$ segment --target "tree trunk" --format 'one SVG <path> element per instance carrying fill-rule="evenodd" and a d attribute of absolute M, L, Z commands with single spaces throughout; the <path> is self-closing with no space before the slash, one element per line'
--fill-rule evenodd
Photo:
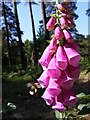
<path fill-rule="evenodd" d="M 35 28 L 34 23 L 32 10 L 31 6 L 31 2 L 29 0 L 29 5 L 31 18 L 32 26 L 33 34 L 34 46 L 35 59 L 34 62 L 36 66 L 38 63 L 38 59 L 37 50 L 36 39 L 35 32 Z"/>
<path fill-rule="evenodd" d="M 47 21 L 46 17 L 45 6 L 44 2 L 41 0 L 41 7 L 43 19 L 44 30 L 45 34 L 45 39 L 46 41 L 50 39 L 49 36 L 49 32 L 46 28 Z"/>
<path fill-rule="evenodd" d="M 25 59 L 23 48 L 23 45 L 21 37 L 21 33 L 19 23 L 18 15 L 17 10 L 17 6 L 16 2 L 13 1 L 13 5 L 14 9 L 16 22 L 18 35 L 19 42 L 20 50 L 20 52 L 21 62 L 24 68 L 26 64 Z"/>
<path fill-rule="evenodd" d="M 11 63 L 11 55 L 10 50 L 9 37 L 8 25 L 6 17 L 6 14 L 4 2 L 2 2 L 3 11 L 4 15 L 4 17 L 6 28 L 7 40 L 8 52 L 8 60 L 10 66 Z"/>

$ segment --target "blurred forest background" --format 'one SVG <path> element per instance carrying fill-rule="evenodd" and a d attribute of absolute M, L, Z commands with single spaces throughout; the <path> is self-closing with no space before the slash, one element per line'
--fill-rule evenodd
<path fill-rule="evenodd" d="M 32 24 L 33 37 L 33 41 L 26 39 L 24 43 L 22 41 L 22 36 L 24 33 L 20 28 L 20 24 L 18 14 L 17 6 L 23 3 L 17 2 L 1 2 L 0 5 L 1 6 L 0 11 L 2 14 L 1 18 L 2 22 L 0 30 L 0 34 L 2 34 L 2 37 L 0 37 L 0 49 L 2 45 L 2 83 L 3 95 L 2 93 L 3 101 L 2 100 L 3 107 L 3 117 L 9 118 L 11 117 L 20 118 L 24 117 L 27 118 L 31 118 L 35 117 L 37 118 L 49 116 L 54 117 L 54 113 L 53 112 L 49 107 L 45 105 L 44 101 L 39 97 L 43 94 L 43 90 L 38 90 L 38 94 L 31 96 L 29 92 L 31 88 L 27 86 L 28 83 L 33 84 L 37 82 L 37 80 L 42 72 L 42 67 L 38 64 L 38 60 L 41 56 L 45 48 L 48 44 L 48 40 L 52 39 L 51 38 L 51 34 L 50 32 L 46 30 L 46 24 L 49 19 L 51 14 L 55 13 L 55 3 L 53 2 L 48 3 L 46 2 L 34 3 L 36 2 L 28 2 L 24 4 L 29 4 L 30 12 L 30 16 Z M 76 5 L 77 3 L 73 2 L 75 3 L 71 3 L 71 8 L 73 9 L 74 13 L 73 13 L 74 19 L 74 28 L 70 30 L 70 31 L 73 36 L 75 40 L 79 45 L 80 46 L 80 50 L 79 52 L 81 56 L 80 64 L 82 68 L 82 71 L 79 79 L 75 84 L 75 89 L 76 93 L 84 92 L 85 94 L 89 94 L 90 92 L 88 88 L 90 84 L 88 80 L 88 76 L 90 71 L 90 50 L 89 52 L 90 45 L 89 43 L 90 35 L 84 36 L 83 34 L 79 34 L 77 30 L 76 29 L 75 20 L 80 16 L 76 14 L 75 13 L 76 8 L 77 9 Z M 36 5 L 40 4 L 41 6 L 42 14 L 43 18 L 44 19 L 39 21 L 40 26 L 38 30 L 38 34 L 36 35 L 35 31 L 35 27 L 33 14 L 32 9 L 32 5 Z M 89 9 L 87 10 L 86 11 L 86 15 L 90 16 L 90 9 Z M 88 29 L 86 28 L 81 28 L 84 29 Z"/>

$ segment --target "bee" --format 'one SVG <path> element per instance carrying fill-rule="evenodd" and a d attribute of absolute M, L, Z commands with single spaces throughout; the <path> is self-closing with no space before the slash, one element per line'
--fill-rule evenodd
<path fill-rule="evenodd" d="M 39 83 L 32 83 L 34 84 L 30 83 L 27 83 L 27 87 L 30 88 L 29 93 L 31 95 L 38 95 L 38 89 L 42 87 L 41 86 Z"/>

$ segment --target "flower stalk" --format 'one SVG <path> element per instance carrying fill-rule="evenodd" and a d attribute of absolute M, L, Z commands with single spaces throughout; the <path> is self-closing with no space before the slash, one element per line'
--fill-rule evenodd
<path fill-rule="evenodd" d="M 56 0 L 56 14 L 52 16 L 51 17 L 46 26 L 49 31 L 50 31 L 54 30 L 54 34 L 52 39 L 50 43 L 47 47 L 43 53 L 42 57 L 39 59 L 39 63 L 41 64 L 43 68 L 43 72 L 38 81 L 41 84 L 42 88 L 46 88 L 44 93 L 42 96 L 42 97 L 46 102 L 47 105 L 51 105 L 52 107 L 52 109 L 57 110 L 60 117 L 59 119 L 67 118 L 66 117 L 66 108 L 73 108 L 77 102 L 78 100 L 72 88 L 74 83 L 79 77 L 81 69 L 79 65 L 80 56 L 78 52 L 79 48 L 78 44 L 75 42 L 71 34 L 68 30 L 67 28 L 69 27 L 70 28 L 73 24 L 73 20 L 71 16 L 71 12 L 70 14 L 67 9 L 71 9 L 68 2 L 68 5 L 65 1 L 64 5 L 58 2 L 60 1 Z M 68 21 L 70 20 L 71 22 Z"/>

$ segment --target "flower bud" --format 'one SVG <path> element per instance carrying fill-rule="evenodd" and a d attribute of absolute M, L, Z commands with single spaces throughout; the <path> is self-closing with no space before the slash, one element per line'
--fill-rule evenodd
<path fill-rule="evenodd" d="M 53 30 L 55 25 L 55 18 L 54 17 L 50 18 L 50 19 L 47 24 L 46 27 L 49 31 Z"/>
<path fill-rule="evenodd" d="M 69 27 L 70 25 L 70 28 L 73 28 L 74 26 L 73 22 L 68 19 L 66 20 L 68 24 Z"/>
<path fill-rule="evenodd" d="M 64 11 L 63 10 L 62 14 L 64 18 L 70 18 L 70 14 L 68 12 Z"/>
<path fill-rule="evenodd" d="M 63 38 L 63 34 L 61 29 L 58 25 L 58 27 L 56 27 L 55 32 L 55 36 L 57 40 L 62 40 Z"/>
<path fill-rule="evenodd" d="M 64 17 L 61 17 L 60 19 L 60 23 L 63 29 L 68 27 L 68 24 Z"/>
<path fill-rule="evenodd" d="M 62 4 L 58 4 L 57 6 L 58 10 L 64 11 L 64 8 Z"/>
<path fill-rule="evenodd" d="M 65 29 L 63 30 L 64 36 L 67 42 L 72 43 L 73 42 L 73 38 L 68 30 Z"/>
<path fill-rule="evenodd" d="M 57 42 L 55 37 L 54 36 L 49 45 L 50 51 L 51 54 L 55 53 L 57 49 Z"/>

